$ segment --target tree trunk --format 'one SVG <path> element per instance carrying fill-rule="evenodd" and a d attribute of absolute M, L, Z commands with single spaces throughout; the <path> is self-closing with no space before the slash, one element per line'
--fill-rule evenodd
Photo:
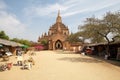
<path fill-rule="evenodd" d="M 107 36 L 105 37 L 107 41 L 106 51 L 107 59 L 110 57 L 110 49 L 109 51 L 110 42 Z"/>

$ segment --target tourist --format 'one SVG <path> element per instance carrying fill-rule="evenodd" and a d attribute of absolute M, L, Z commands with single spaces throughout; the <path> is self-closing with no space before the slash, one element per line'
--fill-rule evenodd
<path fill-rule="evenodd" d="M 22 53 L 19 49 L 17 52 L 17 64 L 22 66 L 23 56 L 22 58 Z"/>

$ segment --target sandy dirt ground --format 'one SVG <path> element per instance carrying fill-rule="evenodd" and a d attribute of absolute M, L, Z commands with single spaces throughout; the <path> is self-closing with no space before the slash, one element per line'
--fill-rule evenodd
<path fill-rule="evenodd" d="M 39 52 L 34 52 L 37 54 L 32 56 L 33 57 L 35 61 L 35 65 L 33 65 L 31 70 L 23 70 L 22 71 L 21 66 L 18 66 L 14 65 L 11 70 L 3 71 L 5 72 L 0 72 L 0 80 L 120 80 L 120 67 L 118 66 L 113 65 L 102 60 L 96 59 L 91 57 L 85 56 L 78 54 L 61 54 L 64 52 L 60 51 L 41 51 Z M 8 62 L 13 62 L 13 64 L 16 64 L 16 56 L 12 56 L 11 58 L 10 56 L 10 61 Z M 1 61 L 0 63 L 7 63 Z M 24 55 L 27 56 L 29 55 Z"/>

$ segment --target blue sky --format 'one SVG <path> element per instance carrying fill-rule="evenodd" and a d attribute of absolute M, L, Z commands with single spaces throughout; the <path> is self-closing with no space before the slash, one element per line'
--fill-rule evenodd
<path fill-rule="evenodd" d="M 77 32 L 78 30 L 78 25 L 82 25 L 86 18 L 93 16 L 93 15 L 99 18 L 100 18 L 105 15 L 105 13 L 110 11 L 113 12 L 120 10 L 120 0 L 0 0 L 0 30 L 4 30 L 9 36 L 11 38 L 19 38 L 26 39 L 32 41 L 37 41 L 39 36 L 43 35 L 41 34 L 47 32 L 48 32 L 50 26 L 51 26 L 55 23 L 58 11 L 59 10 L 60 10 L 62 19 L 62 22 L 69 28 L 70 32 Z"/>

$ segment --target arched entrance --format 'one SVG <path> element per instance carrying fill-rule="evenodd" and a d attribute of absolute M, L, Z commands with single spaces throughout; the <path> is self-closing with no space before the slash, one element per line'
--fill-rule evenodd
<path fill-rule="evenodd" d="M 63 45 L 61 41 L 59 40 L 58 39 L 55 43 L 55 49 L 63 49 Z"/>

